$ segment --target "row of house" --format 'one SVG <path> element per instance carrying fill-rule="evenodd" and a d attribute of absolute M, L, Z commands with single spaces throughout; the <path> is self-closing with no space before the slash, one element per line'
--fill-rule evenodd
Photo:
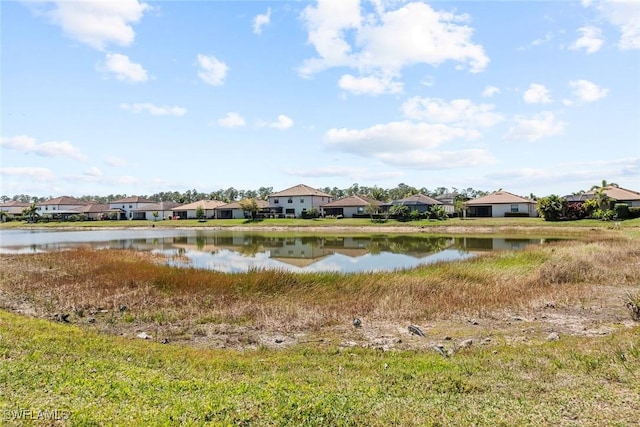
<path fill-rule="evenodd" d="M 95 204 L 83 201 L 67 196 L 62 196 L 36 204 L 38 215 L 48 215 L 63 218 L 73 215 L 83 214 L 89 219 L 100 219 L 113 218 L 127 220 L 196 219 L 198 209 L 202 209 L 206 219 L 239 219 L 246 218 L 247 214 L 243 209 L 240 202 L 227 203 L 213 200 L 204 200 L 186 204 L 180 204 L 172 202 L 157 202 L 136 196 L 128 197 L 105 204 Z M 347 218 L 365 214 L 368 205 L 377 205 L 380 211 L 385 211 L 396 205 L 404 205 L 421 213 L 429 211 L 433 205 L 441 206 L 447 213 L 454 214 L 453 200 L 455 195 L 447 194 L 434 198 L 420 194 L 385 203 L 364 196 L 354 195 L 336 200 L 331 195 L 303 184 L 270 194 L 266 200 L 256 200 L 261 216 L 270 217 L 302 217 L 313 209 L 324 215 L 339 215 Z M 502 217 L 512 215 L 537 216 L 536 201 L 500 190 L 488 195 L 467 201 L 465 214 L 470 217 Z M 640 193 L 619 187 L 607 186 L 603 190 L 606 195 L 620 203 L 625 203 L 632 207 L 640 206 Z M 12 215 L 20 215 L 30 203 L 10 202 L 0 205 L 0 211 Z M 596 195 L 593 191 L 580 196 L 583 201 Z"/>

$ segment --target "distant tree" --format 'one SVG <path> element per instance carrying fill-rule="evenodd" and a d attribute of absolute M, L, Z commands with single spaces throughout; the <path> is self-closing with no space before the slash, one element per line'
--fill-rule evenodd
<path fill-rule="evenodd" d="M 39 215 L 37 211 L 37 207 L 36 203 L 32 203 L 29 207 L 23 209 L 22 212 L 23 217 L 28 221 L 26 222 L 37 222 Z"/>
<path fill-rule="evenodd" d="M 256 216 L 260 209 L 255 199 L 246 199 L 239 202 L 241 209 L 245 212 L 249 212 L 252 220 L 255 220 Z"/>
<path fill-rule="evenodd" d="M 258 195 L 261 200 L 267 200 L 269 194 L 273 193 L 273 187 L 260 187 L 258 190 Z"/>
<path fill-rule="evenodd" d="M 202 205 L 198 205 L 195 211 L 195 215 L 198 220 L 203 220 L 205 217 L 205 211 Z"/>
<path fill-rule="evenodd" d="M 379 206 L 374 203 L 370 203 L 366 205 L 364 210 L 366 214 L 370 215 L 372 222 L 374 219 L 374 215 L 376 215 L 379 211 Z"/>
<path fill-rule="evenodd" d="M 564 199 L 557 195 L 551 195 L 549 196 L 540 198 L 537 202 L 537 207 L 538 211 L 543 218 L 547 221 L 556 221 L 560 219 L 565 215 L 565 211 L 567 207 L 567 203 Z"/>
<path fill-rule="evenodd" d="M 444 220 L 448 218 L 447 212 L 446 211 L 442 205 L 432 205 L 430 208 L 429 213 L 429 217 L 433 219 L 442 220 Z"/>
<path fill-rule="evenodd" d="M 408 206 L 401 204 L 396 204 L 398 205 L 393 205 L 389 210 L 389 214 L 399 221 L 405 221 L 409 218 L 410 210 Z"/>
<path fill-rule="evenodd" d="M 153 211 L 152 214 L 154 218 L 154 221 L 157 221 L 159 215 L 158 211 Z"/>

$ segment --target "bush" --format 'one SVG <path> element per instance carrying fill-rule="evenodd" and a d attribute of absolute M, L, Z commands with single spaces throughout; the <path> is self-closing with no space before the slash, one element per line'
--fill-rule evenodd
<path fill-rule="evenodd" d="M 630 207 L 629 210 L 629 217 L 632 218 L 640 218 L 640 207 Z"/>
<path fill-rule="evenodd" d="M 504 216 L 507 217 L 529 217 L 529 213 L 525 212 L 505 212 Z"/>
<path fill-rule="evenodd" d="M 632 319 L 636 321 L 640 321 L 640 292 L 636 293 L 635 295 L 630 292 L 629 291 L 625 297 L 625 304 L 630 311 Z"/>
<path fill-rule="evenodd" d="M 581 203 L 570 203 L 567 207 L 566 211 L 566 215 L 567 219 L 576 220 L 582 219 L 588 217 L 588 211 L 585 206 Z"/>
<path fill-rule="evenodd" d="M 538 211 L 543 218 L 547 221 L 557 221 L 564 217 L 564 212 L 567 206 L 567 202 L 559 196 L 555 195 L 550 195 L 550 196 L 541 198 L 538 200 L 537 207 Z"/>
<path fill-rule="evenodd" d="M 615 211 L 610 209 L 604 210 L 600 209 L 596 209 L 592 214 L 592 218 L 607 221 L 611 220 L 615 218 Z"/>
<path fill-rule="evenodd" d="M 618 219 L 626 219 L 630 217 L 629 205 L 622 203 L 617 203 L 614 205 L 615 217 Z"/>

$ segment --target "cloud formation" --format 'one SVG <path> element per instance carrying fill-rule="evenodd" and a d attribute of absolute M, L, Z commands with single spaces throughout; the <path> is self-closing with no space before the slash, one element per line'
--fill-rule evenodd
<path fill-rule="evenodd" d="M 561 134 L 564 132 L 565 123 L 556 119 L 555 115 L 552 112 L 544 111 L 529 118 L 522 116 L 516 116 L 514 119 L 515 125 L 510 128 L 504 136 L 505 140 L 526 140 L 532 142 L 544 138 Z"/>
<path fill-rule="evenodd" d="M 113 74 L 117 80 L 135 83 L 146 82 L 148 79 L 147 71 L 139 64 L 131 62 L 127 55 L 112 53 L 107 53 L 104 62 L 100 68 L 102 71 Z"/>
<path fill-rule="evenodd" d="M 267 8 L 267 12 L 264 14 L 260 14 L 256 15 L 253 21 L 253 33 L 260 36 L 262 32 L 262 28 L 270 23 L 271 8 Z"/>
<path fill-rule="evenodd" d="M 580 34 L 580 36 L 569 48 L 573 50 L 585 49 L 586 53 L 589 54 L 599 51 L 602 46 L 604 41 L 603 39 L 602 32 L 599 28 L 592 26 L 585 26 L 587 27 L 582 27 L 577 30 Z"/>
<path fill-rule="evenodd" d="M 176 106 L 171 107 L 167 106 L 157 106 L 151 103 L 137 103 L 133 104 L 123 103 L 119 105 L 122 110 L 130 111 L 136 113 L 140 113 L 145 111 L 152 115 L 157 116 L 183 116 L 187 111 L 185 108 Z"/>
<path fill-rule="evenodd" d="M 493 112 L 494 105 L 490 104 L 483 104 L 477 105 L 468 99 L 456 99 L 449 102 L 438 98 L 432 98 L 412 97 L 403 103 L 402 108 L 404 115 L 409 118 L 416 120 L 426 121 L 432 123 L 444 123 L 461 126 L 470 127 L 491 127 L 504 120 L 504 117 L 500 114 Z"/>
<path fill-rule="evenodd" d="M 29 154 L 33 154 L 44 157 L 67 157 L 79 160 L 86 160 L 87 157 L 82 153 L 68 141 L 55 141 L 45 142 L 41 144 L 36 143 L 36 140 L 26 135 L 20 135 L 13 137 L 1 137 L 0 144 L 2 147 Z"/>
<path fill-rule="evenodd" d="M 470 18 L 466 15 L 458 15 L 447 12 L 438 12 L 425 3 L 414 2 L 405 4 L 394 10 L 385 11 L 385 6 L 393 3 L 374 2 L 374 12 L 366 13 L 359 0 L 321 0 L 315 5 L 306 6 L 301 16 L 308 33 L 308 42 L 315 48 L 317 56 L 304 61 L 299 68 L 299 73 L 306 77 L 333 67 L 346 67 L 358 70 L 361 75 L 342 82 L 343 89 L 353 88 L 359 93 L 363 93 L 363 82 L 356 79 L 369 78 L 390 82 L 399 77 L 404 67 L 416 64 L 425 64 L 436 66 L 448 61 L 456 62 L 459 67 L 466 67 L 472 72 L 483 71 L 490 61 L 481 45 L 472 43 L 473 29 L 468 25 Z M 379 85 L 370 85 L 372 92 L 380 91 Z"/>
<path fill-rule="evenodd" d="M 632 0 L 628 1 L 612 0 L 596 0 L 594 1 L 583 2 L 583 6 L 595 8 L 608 23 L 616 27 L 620 33 L 620 37 L 617 44 L 618 48 L 622 50 L 631 50 L 640 49 L 640 2 Z"/>
<path fill-rule="evenodd" d="M 394 81 L 390 78 L 370 76 L 364 77 L 355 77 L 349 74 L 346 74 L 341 77 L 338 83 L 339 87 L 344 90 L 357 95 L 362 94 L 376 95 L 385 94 L 401 93 L 403 89 L 403 84 L 399 82 Z"/>
<path fill-rule="evenodd" d="M 58 0 L 44 2 L 40 11 L 54 23 L 60 26 L 66 35 L 95 49 L 103 50 L 111 43 L 123 46 L 128 46 L 135 40 L 135 33 L 132 25 L 138 22 L 143 16 L 145 12 L 151 9 L 148 4 L 134 0 L 102 1 L 77 1 Z"/>
<path fill-rule="evenodd" d="M 211 55 L 197 54 L 197 63 L 199 68 L 198 73 L 198 77 L 206 83 L 213 86 L 218 86 L 223 84 L 229 68 L 225 63 L 217 59 L 215 56 Z"/>
<path fill-rule="evenodd" d="M 47 168 L 37 167 L 0 167 L 0 175 L 22 178 L 28 178 L 32 180 L 41 181 L 51 181 L 54 179 L 54 175 L 51 170 Z"/>
<path fill-rule="evenodd" d="M 523 93 L 523 98 L 526 103 L 534 104 L 539 103 L 547 104 L 552 102 L 549 90 L 545 86 L 541 84 L 532 83 L 527 90 Z"/>
<path fill-rule="evenodd" d="M 577 97 L 579 101 L 584 102 L 593 102 L 598 100 L 607 96 L 609 90 L 598 86 L 592 82 L 585 80 L 573 80 L 569 82 L 569 85 L 572 90 L 573 94 Z"/>
<path fill-rule="evenodd" d="M 241 117 L 238 113 L 234 112 L 228 112 L 226 116 L 217 120 L 218 125 L 223 127 L 230 128 L 242 127 L 246 125 L 245 119 Z"/>

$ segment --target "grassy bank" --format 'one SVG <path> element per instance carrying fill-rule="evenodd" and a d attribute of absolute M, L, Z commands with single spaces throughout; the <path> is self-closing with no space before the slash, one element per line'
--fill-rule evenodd
<path fill-rule="evenodd" d="M 3 398 L 0 402 L 0 412 L 6 425 L 23 425 L 18 417 L 46 416 L 54 411 L 69 425 L 360 425 L 378 426 L 399 425 L 505 425 L 537 426 L 542 425 L 627 426 L 636 425 L 640 406 L 640 334 L 638 329 L 621 331 L 604 338 L 567 338 L 557 342 L 514 346 L 502 344 L 468 349 L 449 359 L 426 351 L 388 352 L 366 349 L 317 348 L 302 345 L 290 350 L 242 352 L 192 349 L 98 335 L 79 328 L 0 312 L 0 388 Z M 51 423 L 41 420 L 34 424 L 47 425 Z"/>
<path fill-rule="evenodd" d="M 355 219 L 351 218 L 336 219 L 332 218 L 309 219 L 287 218 L 252 221 L 240 219 L 218 220 L 210 219 L 202 222 L 197 220 L 178 220 L 150 221 L 142 220 L 62 222 L 41 222 L 30 224 L 20 221 L 13 221 L 0 223 L 0 229 L 26 228 L 30 229 L 45 228 L 101 228 L 118 227 L 122 228 L 149 227 L 165 227 L 174 228 L 178 227 L 199 228 L 215 227 L 220 228 L 246 227 L 253 228 L 314 228 L 318 227 L 345 228 L 365 227 L 382 229 L 387 228 L 430 228 L 449 227 L 530 228 L 542 227 L 547 228 L 594 228 L 615 229 L 615 222 L 588 219 L 577 221 L 565 221 L 553 222 L 545 221 L 541 218 L 515 218 L 452 218 L 444 221 L 432 220 L 426 220 L 402 222 L 391 219 L 385 222 L 374 222 L 366 218 Z M 624 228 L 640 227 L 640 218 L 622 221 L 619 227 Z"/>

